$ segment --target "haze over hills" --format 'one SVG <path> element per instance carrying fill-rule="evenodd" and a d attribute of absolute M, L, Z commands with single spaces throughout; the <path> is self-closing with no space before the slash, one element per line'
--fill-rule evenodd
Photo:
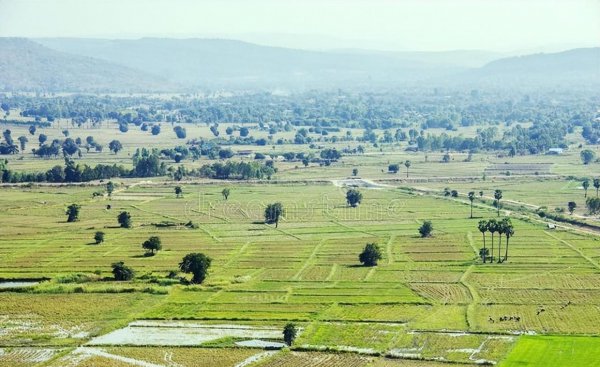
<path fill-rule="evenodd" d="M 97 59 L 65 53 L 47 48 L 31 40 L 20 38 L 0 38 L 0 90 L 39 91 L 39 90 L 56 92 L 63 91 L 69 92 L 76 91 L 94 92 L 101 91 L 112 91 L 129 92 L 142 90 L 165 91 L 174 90 L 174 84 L 163 78 L 124 66 Z"/>
<path fill-rule="evenodd" d="M 283 88 L 293 90 L 316 88 L 396 88 L 454 86 L 473 88 L 481 86 L 564 86 L 584 84 L 597 85 L 600 81 L 600 48 L 576 49 L 558 53 L 542 54 L 503 58 L 498 54 L 482 51 L 420 52 L 389 52 L 365 50 L 347 50 L 313 51 L 258 45 L 240 41 L 216 39 L 181 39 L 147 38 L 132 40 L 118 40 L 71 38 L 26 39 L 0 38 L 0 88 L 12 90 L 125 91 L 184 91 L 208 89 L 268 89 Z"/>
<path fill-rule="evenodd" d="M 136 40 L 60 39 L 42 39 L 36 40 L 48 47 L 70 53 L 88 56 L 116 63 L 166 77 L 177 82 L 196 87 L 208 87 L 229 88 L 283 87 L 297 89 L 319 87 L 387 85 L 391 82 L 400 83 L 410 83 L 452 74 L 466 68 L 448 63 L 424 62 L 426 58 L 405 59 L 393 53 L 345 51 L 328 52 L 302 50 L 258 45 L 240 41 L 216 39 L 178 39 L 145 38 Z"/>

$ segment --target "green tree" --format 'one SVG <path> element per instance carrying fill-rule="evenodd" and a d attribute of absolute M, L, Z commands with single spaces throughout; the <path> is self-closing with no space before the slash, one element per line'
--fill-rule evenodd
<path fill-rule="evenodd" d="M 225 200 L 228 200 L 228 198 L 230 194 L 230 189 L 228 188 L 224 188 L 221 193 Z"/>
<path fill-rule="evenodd" d="M 429 237 L 431 237 L 433 229 L 433 226 L 431 221 L 424 221 L 422 225 L 418 228 L 420 229 L 418 230 L 422 238 Z"/>
<path fill-rule="evenodd" d="M 494 193 L 494 197 L 496 201 L 497 212 L 497 216 L 499 216 L 499 213 L 501 206 L 500 200 L 503 198 L 502 190 L 498 189 L 496 189 Z"/>
<path fill-rule="evenodd" d="M 38 140 L 41 146 L 43 144 L 47 141 L 48 138 L 47 135 L 43 134 L 39 134 L 38 139 Z"/>
<path fill-rule="evenodd" d="M 355 189 L 351 189 L 347 191 L 346 196 L 346 200 L 348 204 L 352 207 L 356 207 L 357 206 L 361 203 L 362 199 L 362 193 L 359 191 Z"/>
<path fill-rule="evenodd" d="M 486 263 L 487 255 L 489 252 L 487 251 L 485 239 L 486 237 L 486 233 L 488 230 L 488 221 L 484 220 L 480 220 L 478 224 L 478 230 L 482 233 L 483 239 L 483 247 L 480 251 L 480 256 L 482 256 L 483 263 Z"/>
<path fill-rule="evenodd" d="M 67 221 L 68 222 L 74 222 L 79 220 L 80 206 L 81 205 L 76 204 L 72 204 L 67 207 L 66 215 L 68 216 Z"/>
<path fill-rule="evenodd" d="M 371 267 L 377 265 L 377 263 L 382 257 L 381 251 L 378 245 L 374 243 L 368 243 L 363 250 L 359 256 L 359 261 L 365 266 Z"/>
<path fill-rule="evenodd" d="M 18 139 L 19 140 L 21 153 L 24 153 L 26 148 L 26 143 L 29 141 L 27 137 L 25 136 L 19 136 Z"/>
<path fill-rule="evenodd" d="M 283 333 L 284 341 L 288 346 L 291 346 L 296 338 L 297 334 L 298 331 L 296 326 L 292 323 L 287 323 L 284 327 Z"/>
<path fill-rule="evenodd" d="M 272 204 L 268 204 L 266 208 L 265 209 L 264 218 L 265 216 L 265 222 L 269 224 L 275 223 L 277 229 L 278 223 L 281 216 L 284 215 L 284 209 L 282 204 L 278 202 Z"/>
<path fill-rule="evenodd" d="M 515 233 L 514 228 L 509 218 L 504 218 L 503 220 L 504 234 L 506 238 L 505 254 L 504 259 L 503 261 L 507 261 L 508 257 L 509 239 L 514 236 Z"/>
<path fill-rule="evenodd" d="M 571 216 L 578 205 L 573 201 L 569 201 L 568 204 L 568 210 L 570 214 Z"/>
<path fill-rule="evenodd" d="M 358 169 L 356 168 L 355 167 L 352 171 L 352 176 L 357 176 L 358 174 Z"/>
<path fill-rule="evenodd" d="M 488 230 L 491 234 L 491 252 L 490 262 L 493 262 L 494 246 L 494 233 L 496 233 L 498 228 L 498 222 L 494 219 L 490 219 L 488 222 Z"/>
<path fill-rule="evenodd" d="M 120 227 L 125 228 L 131 228 L 132 226 L 132 221 L 131 216 L 129 212 L 124 211 L 119 214 L 117 219 L 119 224 L 120 224 Z"/>
<path fill-rule="evenodd" d="M 122 151 L 123 147 L 119 140 L 111 140 L 113 141 L 109 142 L 109 150 L 115 153 L 116 155 L 121 149 Z"/>
<path fill-rule="evenodd" d="M 508 218 L 503 218 L 503 219 L 497 222 L 496 231 L 498 234 L 498 256 L 497 263 L 501 263 L 502 261 L 501 252 L 502 236 L 508 228 L 506 227 L 507 225 L 505 221 Z"/>
<path fill-rule="evenodd" d="M 208 270 L 211 265 L 212 259 L 202 253 L 190 253 L 185 256 L 182 261 L 179 265 L 180 270 L 186 273 L 192 273 L 193 275 L 191 283 L 196 284 L 201 284 L 205 279 L 208 274 Z"/>
<path fill-rule="evenodd" d="M 470 218 L 473 218 L 473 203 L 475 199 L 475 193 L 476 192 L 472 191 L 468 193 L 468 198 L 470 202 Z"/>
<path fill-rule="evenodd" d="M 596 190 L 596 197 L 598 197 L 598 192 L 600 188 L 600 179 L 596 178 L 594 178 L 593 181 L 593 185 Z"/>
<path fill-rule="evenodd" d="M 115 187 L 114 183 L 111 181 L 109 181 L 106 185 L 106 189 L 109 197 L 111 197 Z"/>
<path fill-rule="evenodd" d="M 158 251 L 162 249 L 162 245 L 161 240 L 158 236 L 151 236 L 149 239 L 143 242 L 142 247 L 150 252 L 151 255 L 154 255 L 155 251 Z"/>
<path fill-rule="evenodd" d="M 485 264 L 485 258 L 486 260 L 489 256 L 489 249 L 485 248 L 480 248 L 479 251 L 479 256 L 484 262 Z"/>
<path fill-rule="evenodd" d="M 388 167 L 388 172 L 394 173 L 395 174 L 399 171 L 400 167 L 399 164 L 390 164 Z"/>
<path fill-rule="evenodd" d="M 580 152 L 580 157 L 584 165 L 587 165 L 593 161 L 595 157 L 595 153 L 591 150 L 587 149 Z"/>
<path fill-rule="evenodd" d="M 100 231 L 97 231 L 94 236 L 94 239 L 96 244 L 100 244 L 100 243 L 104 242 L 105 237 L 105 233 Z"/>
<path fill-rule="evenodd" d="M 181 187 L 182 186 L 176 186 L 174 190 L 177 198 L 179 198 L 183 196 L 183 191 Z"/>
<path fill-rule="evenodd" d="M 584 198 L 587 198 L 587 193 L 590 183 L 588 178 L 587 178 L 583 180 L 582 185 L 582 186 L 584 190 Z"/>
<path fill-rule="evenodd" d="M 406 168 L 406 176 L 408 179 L 409 175 L 409 169 L 411 166 L 411 162 L 410 160 L 406 160 L 404 163 L 404 164 Z"/>
<path fill-rule="evenodd" d="M 593 215 L 598 213 L 599 211 L 600 213 L 600 198 L 595 197 L 597 198 L 588 198 L 586 201 L 586 207 L 588 208 L 589 214 Z"/>
<path fill-rule="evenodd" d="M 121 262 L 116 262 L 112 264 L 112 272 L 116 281 L 128 281 L 134 278 L 135 274 L 134 270 L 129 267 L 125 265 L 123 261 L 119 261 Z"/>

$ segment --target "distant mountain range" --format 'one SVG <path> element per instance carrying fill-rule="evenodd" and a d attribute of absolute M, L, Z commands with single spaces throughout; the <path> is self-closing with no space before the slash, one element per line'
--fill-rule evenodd
<path fill-rule="evenodd" d="M 177 89 L 175 85 L 167 79 L 124 66 L 84 56 L 70 54 L 50 49 L 30 40 L 17 38 L 0 38 L 0 90 L 37 91 L 70 91 L 93 92 L 133 92 L 143 90 L 167 91 Z"/>
<path fill-rule="evenodd" d="M 117 40 L 62 38 L 42 39 L 0 38 L 0 90 L 88 91 L 119 92 L 164 91 L 187 91 L 211 89 L 268 89 L 281 88 L 297 90 L 316 88 L 402 88 L 414 86 L 451 86 L 458 85 L 475 88 L 481 85 L 537 85 L 565 86 L 583 83 L 597 85 L 600 81 L 600 48 L 578 49 L 557 53 L 504 58 L 500 55 L 482 51 L 421 52 L 383 52 L 364 50 L 313 51 L 263 46 L 240 41 L 213 39 L 170 39 L 148 38 L 133 40 Z"/>

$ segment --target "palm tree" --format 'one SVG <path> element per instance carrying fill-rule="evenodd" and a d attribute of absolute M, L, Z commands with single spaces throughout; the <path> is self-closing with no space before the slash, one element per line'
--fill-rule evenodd
<path fill-rule="evenodd" d="M 410 160 L 406 160 L 404 163 L 404 164 L 406 168 L 406 173 L 408 179 L 409 176 L 409 169 L 411 165 L 411 161 Z"/>
<path fill-rule="evenodd" d="M 468 198 L 470 201 L 470 218 L 473 218 L 473 202 L 475 198 L 475 193 L 476 192 L 472 191 L 468 193 Z"/>
<path fill-rule="evenodd" d="M 478 228 L 481 233 L 482 233 L 483 239 L 483 248 L 484 250 L 482 258 L 483 259 L 483 263 L 486 263 L 486 257 L 485 253 L 486 247 L 485 238 L 485 234 L 488 230 L 488 221 L 484 220 L 480 220 L 478 224 Z"/>
<path fill-rule="evenodd" d="M 501 252 L 502 236 L 505 232 L 506 228 L 506 223 L 504 219 L 506 219 L 505 218 L 498 222 L 496 227 L 496 231 L 498 234 L 499 241 L 498 242 L 498 256 L 499 254 L 497 261 L 499 263 L 501 263 Z"/>
<path fill-rule="evenodd" d="M 490 259 L 492 263 L 493 261 L 494 247 L 494 234 L 498 229 L 498 222 L 494 219 L 490 219 L 488 222 L 488 230 L 491 234 L 491 255 Z"/>
<path fill-rule="evenodd" d="M 503 219 L 504 225 L 504 233 L 506 237 L 506 243 L 504 260 L 502 261 L 507 261 L 508 255 L 508 249 L 509 241 L 510 237 L 514 236 L 514 228 L 509 218 L 505 218 Z"/>
<path fill-rule="evenodd" d="M 594 178 L 593 181 L 593 185 L 596 189 L 596 195 L 598 198 L 598 192 L 600 188 L 600 179 L 596 178 Z"/>
<path fill-rule="evenodd" d="M 589 179 L 586 178 L 582 183 L 582 187 L 583 187 L 585 193 L 584 194 L 584 198 L 587 198 L 587 191 L 589 187 Z"/>
<path fill-rule="evenodd" d="M 494 197 L 496 201 L 497 207 L 497 216 L 499 216 L 500 205 L 500 201 L 502 198 L 502 190 L 496 189 L 494 193 Z M 600 182 L 599 180 L 599 184 L 600 186 Z"/>

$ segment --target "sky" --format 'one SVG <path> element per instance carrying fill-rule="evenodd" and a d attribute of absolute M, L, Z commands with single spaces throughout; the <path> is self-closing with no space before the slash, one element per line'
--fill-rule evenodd
<path fill-rule="evenodd" d="M 502 52 L 531 51 L 555 51 L 577 47 L 600 46 L 600 0 L 194 0 L 0 0 L 0 36 L 122 38 L 161 37 L 188 38 L 192 37 L 236 39 L 275 46 L 315 49 L 355 48 L 403 51 L 439 51 L 472 49 Z"/>

